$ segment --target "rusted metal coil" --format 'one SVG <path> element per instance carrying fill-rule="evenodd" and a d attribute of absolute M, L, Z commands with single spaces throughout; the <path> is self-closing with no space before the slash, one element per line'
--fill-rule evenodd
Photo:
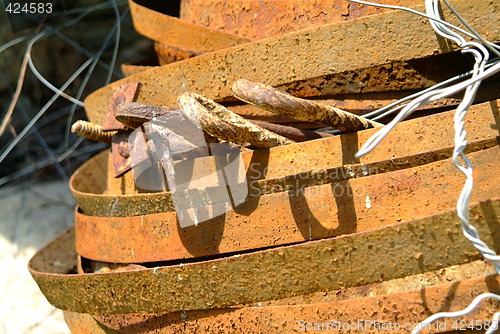
<path fill-rule="evenodd" d="M 179 228 L 175 211 L 132 217 L 95 217 L 85 215 L 77 211 L 75 215 L 76 243 L 78 253 L 84 257 L 99 261 L 118 263 L 132 263 L 176 260 L 257 249 L 331 237 L 357 232 L 363 232 L 413 219 L 418 219 L 453 209 L 463 184 L 458 181 L 459 172 L 454 169 L 450 159 L 417 167 L 317 186 L 304 187 L 293 190 L 249 197 L 245 203 L 221 216 L 209 220 L 197 226 Z M 489 182 L 490 176 L 500 174 L 500 153 L 497 147 L 470 154 L 469 157 L 476 169 L 475 182 L 478 186 L 474 194 L 474 201 L 485 201 L 496 196 L 500 191 L 497 184 Z M 429 201 L 431 194 L 440 194 L 440 201 Z M 413 203 L 410 207 L 394 203 Z M 369 165 L 370 170 L 377 168 Z"/>
<path fill-rule="evenodd" d="M 341 0 L 329 1 L 325 0 L 310 2 L 253 0 L 235 1 L 228 3 L 215 0 L 187 0 L 182 2 L 180 16 L 182 20 L 214 29 L 250 38 L 254 40 L 273 37 L 295 31 L 321 25 L 359 18 L 365 16 L 386 11 L 386 9 L 349 3 Z M 294 96 L 320 96 L 344 93 L 355 93 L 379 91 L 398 91 L 412 89 L 420 89 L 445 80 L 451 76 L 468 71 L 469 63 L 456 54 L 450 57 L 435 57 L 423 59 L 416 59 L 405 62 L 394 62 L 353 72 L 338 73 L 329 77 L 318 77 L 296 82 L 279 88 L 293 93 Z M 385 4 L 412 7 L 416 3 L 406 0 L 390 0 Z M 263 25 L 267 29 L 260 29 Z M 439 78 L 440 74 L 446 75 Z M 499 97 L 495 96 L 486 100 Z"/>
<path fill-rule="evenodd" d="M 109 333 L 104 330 L 133 331 L 144 333 L 196 333 L 202 330 L 206 332 L 243 333 L 289 333 L 300 332 L 299 325 L 312 327 L 317 323 L 329 323 L 332 319 L 339 328 L 341 324 L 357 324 L 366 325 L 364 330 L 374 332 L 408 333 L 406 329 L 396 330 L 395 325 L 416 324 L 434 313 L 461 310 L 470 304 L 474 296 L 487 292 L 500 293 L 500 279 L 498 275 L 486 276 L 491 269 L 475 261 L 472 266 L 466 265 L 410 277 L 404 279 L 324 293 L 318 298 L 303 295 L 300 302 L 290 301 L 279 301 L 265 305 L 252 305 L 236 308 L 217 310 L 204 310 L 158 314 L 142 314 L 95 316 L 64 312 L 66 321 L 74 334 L 89 332 L 79 329 L 79 325 L 93 329 L 92 333 Z M 473 315 L 463 319 L 465 324 L 478 319 L 491 319 L 499 303 L 489 302 L 487 307 L 480 307 Z M 448 322 L 447 328 L 442 326 L 439 332 L 453 331 L 453 322 Z M 360 332 L 362 327 L 354 326 L 352 330 L 346 329 L 341 332 Z M 422 281 L 437 282 L 430 286 L 422 286 Z M 448 303 L 443 306 L 442 301 L 446 299 Z M 469 275 L 475 269 L 475 275 Z M 484 276 L 474 277 L 479 273 Z M 449 298 L 451 292 L 454 298 Z M 389 323 L 394 326 L 389 329 Z"/>
<path fill-rule="evenodd" d="M 324 124 L 346 132 L 353 132 L 374 127 L 382 127 L 381 123 L 371 121 L 361 116 L 349 113 L 334 107 L 313 101 L 298 98 L 284 92 L 262 84 L 244 79 L 240 79 L 233 85 L 232 90 L 233 94 L 240 99 L 246 102 L 257 106 L 266 110 L 280 114 L 284 114 L 301 121 Z"/>
<path fill-rule="evenodd" d="M 378 130 L 370 129 L 355 133 L 263 150 L 242 153 L 242 157 L 249 181 L 264 180 L 273 180 L 269 185 L 271 189 L 273 184 L 278 185 L 273 192 L 286 189 L 287 184 L 294 184 L 299 177 L 303 180 L 297 184 L 304 184 L 305 180 L 327 180 L 325 176 L 313 172 L 319 170 L 333 170 L 340 168 L 334 175 L 340 176 L 332 182 L 338 182 L 363 174 L 356 171 L 349 165 L 358 164 L 382 169 L 381 162 L 390 162 L 384 170 L 394 170 L 404 166 L 412 167 L 448 158 L 453 147 L 453 124 L 454 111 L 406 121 L 398 125 L 371 154 L 356 160 L 354 155 L 361 145 Z M 112 178 L 112 162 L 104 152 L 86 163 L 73 174 L 70 181 L 70 187 L 80 207 L 85 214 L 95 216 L 133 216 L 171 211 L 173 207 L 168 193 L 139 193 L 134 184 L 133 176 L 130 172 L 117 179 Z M 495 145 L 498 131 L 490 127 L 500 116 L 498 112 L 499 100 L 472 106 L 468 115 L 466 128 L 469 135 L 470 149 L 475 151 Z M 304 178 L 304 174 L 312 176 Z M 310 186 L 315 184 L 305 183 Z"/>
<path fill-rule="evenodd" d="M 395 11 L 344 22 L 299 31 L 268 40 L 261 40 L 213 52 L 131 76 L 107 86 L 88 96 L 85 102 L 87 115 L 92 123 L 101 124 L 104 116 L 104 109 L 109 101 L 113 88 L 127 82 L 143 82 L 137 101 L 155 105 L 174 106 L 178 96 L 187 91 L 200 93 L 212 100 L 220 100 L 231 96 L 230 87 L 235 81 L 243 77 L 252 80 L 257 80 L 273 87 L 302 80 L 375 66 L 387 63 L 425 57 L 450 51 L 442 50 L 426 20 L 409 13 Z M 499 4 L 495 2 L 471 4 L 467 1 L 457 0 L 454 4 L 455 8 L 463 14 L 466 19 L 480 29 L 479 33 L 494 41 L 499 40 L 495 17 L 500 11 Z M 360 48 L 359 45 L 371 45 L 371 48 Z M 406 43 L 413 47 L 400 47 Z M 386 29 L 389 24 L 394 29 Z M 394 25 L 393 21 L 401 24 Z"/>
<path fill-rule="evenodd" d="M 95 314 L 146 313 L 170 312 L 219 308 L 261 302 L 323 291 L 328 291 L 398 278 L 478 260 L 481 256 L 464 236 L 454 210 L 434 216 L 360 233 L 247 253 L 206 261 L 119 272 L 79 274 L 68 274 L 76 265 L 74 230 L 67 231 L 33 257 L 29 264 L 30 271 L 48 301 L 58 308 L 75 312 Z M 495 240 L 500 240 L 499 224 L 500 200 L 489 200 L 471 207 L 471 221 L 478 229 L 482 239 L 492 245 L 499 245 Z M 310 276 L 303 273 L 315 273 Z"/>

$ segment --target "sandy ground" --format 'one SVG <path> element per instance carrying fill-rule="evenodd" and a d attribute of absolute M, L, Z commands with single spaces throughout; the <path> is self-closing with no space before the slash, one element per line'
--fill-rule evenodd
<path fill-rule="evenodd" d="M 0 324 L 0 333 L 49 333 L 53 334 L 70 333 L 64 321 L 62 311 L 56 309 L 48 303 L 29 273 L 27 269 L 27 263 L 36 251 L 52 240 L 59 233 L 73 224 L 73 218 L 74 200 L 68 187 L 68 182 L 56 182 L 5 188 L 0 188 L 0 306 L 1 313 Z"/>

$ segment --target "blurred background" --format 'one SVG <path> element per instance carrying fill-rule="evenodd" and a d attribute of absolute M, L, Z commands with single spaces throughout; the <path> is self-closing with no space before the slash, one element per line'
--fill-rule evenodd
<path fill-rule="evenodd" d="M 70 128 L 74 121 L 86 118 L 82 104 L 86 96 L 104 85 L 121 78 L 120 64 L 135 62 L 153 56 L 153 43 L 134 32 L 126 1 L 71 0 L 67 1 L 51 1 L 56 5 L 51 15 L 7 14 L 8 1 L 0 1 L 0 233 L 0 308 L 2 315 L 0 322 L 0 333 L 69 333 L 61 313 L 47 302 L 28 272 L 27 263 L 34 253 L 67 228 L 73 225 L 74 201 L 68 186 L 69 176 L 87 159 L 106 148 L 105 144 L 85 140 L 71 133 Z"/>

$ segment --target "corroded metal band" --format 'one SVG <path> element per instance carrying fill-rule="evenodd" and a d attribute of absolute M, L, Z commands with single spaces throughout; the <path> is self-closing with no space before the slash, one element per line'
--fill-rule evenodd
<path fill-rule="evenodd" d="M 153 40 L 168 46 L 174 47 L 188 51 L 201 52 L 210 52 L 250 42 L 249 39 L 186 22 L 175 17 L 169 16 L 153 10 L 139 4 L 140 1 L 128 0 L 135 29 L 141 34 Z"/>
<path fill-rule="evenodd" d="M 201 327 L 205 332 L 242 333 L 270 333 L 285 334 L 299 332 L 301 327 L 311 327 L 318 323 L 328 323 L 332 332 L 336 329 L 332 326 L 360 324 L 359 328 L 354 329 L 349 332 L 369 331 L 373 333 L 386 333 L 391 329 L 390 333 L 408 333 L 405 327 L 396 331 L 396 325 L 416 324 L 434 313 L 461 310 L 468 306 L 474 297 L 484 292 L 500 293 L 500 276 L 496 275 L 485 276 L 493 269 L 474 261 L 473 266 L 465 265 L 420 275 L 422 280 L 436 282 L 431 286 L 423 287 L 417 277 L 411 276 L 404 280 L 397 280 L 326 293 L 322 293 L 320 298 L 314 298 L 309 295 L 259 306 L 249 306 L 217 310 L 204 310 L 158 314 L 138 314 L 99 316 L 82 315 L 65 311 L 65 317 L 72 332 L 77 329 L 79 324 L 83 324 L 97 333 L 113 333 L 113 330 L 121 331 L 125 330 L 143 333 L 198 333 Z M 482 307 L 466 318 L 466 322 L 482 319 L 484 323 L 491 320 L 493 314 L 500 306 L 498 302 L 487 301 L 487 307 Z M 473 276 L 486 275 L 481 277 L 468 277 L 461 273 L 469 267 L 480 269 Z M 453 330 L 453 321 L 448 321 L 448 327 L 441 326 L 441 332 L 445 330 Z M 400 291 L 401 284 L 406 284 L 410 289 Z M 447 271 L 456 273 L 447 276 Z M 443 300 L 447 300 L 447 304 L 443 306 Z"/>
<path fill-rule="evenodd" d="M 365 16 L 381 13 L 386 9 L 360 5 L 339 0 L 294 1 L 290 0 L 237 0 L 223 2 L 215 0 L 183 0 L 181 4 L 180 16 L 182 20 L 190 23 L 202 25 L 211 29 L 223 31 L 252 39 L 268 38 L 298 30 L 326 24 L 355 19 Z M 416 2 L 409 0 L 387 0 L 384 4 L 407 6 L 414 6 Z"/>
<path fill-rule="evenodd" d="M 230 87 L 237 80 L 241 78 L 259 81 L 274 87 L 279 85 L 321 76 L 360 69 L 393 62 L 425 57 L 452 50 L 442 50 L 427 20 L 409 13 L 393 11 L 354 20 L 331 24 L 299 31 L 271 39 L 261 40 L 213 52 L 137 74 L 113 83 L 89 95 L 85 102 L 85 108 L 90 122 L 101 124 L 114 87 L 129 82 L 139 82 L 143 85 L 136 101 L 156 105 L 175 106 L 177 97 L 187 91 L 199 93 L 215 101 L 231 96 Z M 497 25 L 500 6 L 498 2 L 487 2 L 473 3 L 463 0 L 455 0 L 452 5 L 483 35 L 494 41 L 499 40 Z M 361 49 L 360 45 L 371 45 Z M 451 16 L 450 23 L 456 23 Z M 411 45 L 412 47 L 401 47 L 401 45 Z"/>
<path fill-rule="evenodd" d="M 469 262 L 480 258 L 480 254 L 464 236 L 455 211 L 373 230 L 332 238 L 235 255 L 212 260 L 131 271 L 89 274 L 66 274 L 76 267 L 76 257 L 74 229 L 67 231 L 39 252 L 30 260 L 29 269 L 44 295 L 56 307 L 70 311 L 94 314 L 145 313 L 169 312 L 219 308 L 285 298 L 322 291 L 327 291 L 389 280 Z M 478 228 L 481 238 L 498 252 L 500 236 L 500 200 L 489 200 L 471 206 L 471 223 Z"/>
<path fill-rule="evenodd" d="M 174 47 L 165 45 L 161 43 L 156 42 L 154 47 L 159 61 L 160 65 L 164 65 L 168 64 L 187 59 L 198 56 L 203 53 L 199 52 L 189 51 Z"/>
<path fill-rule="evenodd" d="M 396 126 L 383 142 L 370 154 L 358 160 L 354 159 L 354 154 L 366 140 L 378 130 L 370 129 L 355 133 L 279 147 L 242 153 L 248 181 L 260 181 L 253 184 L 258 192 L 264 194 L 341 181 L 373 174 L 387 172 L 421 165 L 449 158 L 454 144 L 452 139 L 454 135 L 453 122 L 454 111 L 407 121 Z M 113 216 L 122 217 L 159 213 L 175 210 L 169 193 L 139 193 L 135 187 L 132 172 L 116 179 L 112 177 L 112 165 L 107 153 L 102 153 L 82 165 L 71 177 L 70 186 L 79 206 L 85 214 L 93 216 Z M 469 137 L 469 151 L 475 151 L 497 145 L 498 130 L 490 126 L 500 119 L 498 100 L 470 107 L 465 127 Z M 423 137 L 433 139 L 422 141 Z"/>
<path fill-rule="evenodd" d="M 195 226 L 180 228 L 175 211 L 132 217 L 99 217 L 83 215 L 78 210 L 75 214 L 76 244 L 78 253 L 84 257 L 99 261 L 118 263 L 132 263 L 176 260 L 257 249 L 331 237 L 357 232 L 363 232 L 413 219 L 421 218 L 454 208 L 463 185 L 459 173 L 453 166 L 450 159 L 417 167 L 334 183 L 315 186 L 288 192 L 278 192 L 251 198 L 233 210 Z M 474 176 L 476 187 L 473 200 L 484 201 L 495 197 L 500 191 L 498 184 L 489 181 L 492 175 L 500 175 L 500 151 L 497 147 L 468 155 L 476 171 Z M 428 199 L 438 193 L 441 200 L 433 201 Z M 396 203 L 412 203 L 410 206 Z"/>

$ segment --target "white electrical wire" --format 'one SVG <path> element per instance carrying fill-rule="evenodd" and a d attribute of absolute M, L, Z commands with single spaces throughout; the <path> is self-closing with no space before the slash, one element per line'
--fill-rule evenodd
<path fill-rule="evenodd" d="M 452 312 L 441 312 L 433 315 L 421 322 L 412 332 L 412 334 L 416 334 L 426 327 L 427 327 L 433 322 L 443 318 L 449 318 L 460 317 L 465 315 L 469 313 L 476 308 L 479 303 L 483 300 L 487 298 L 491 298 L 500 301 L 500 296 L 492 293 L 483 293 L 474 299 L 472 303 L 466 308 L 460 311 Z M 498 328 L 500 316 L 500 312 L 496 312 L 494 316 L 492 321 L 487 329 L 486 334 L 490 334 L 495 333 Z"/>
<path fill-rule="evenodd" d="M 465 236 L 469 239 L 485 258 L 489 259 L 494 265 L 496 270 L 500 273 L 500 257 L 484 243 L 480 240 L 477 230 L 470 224 L 468 214 L 468 206 L 473 187 L 472 166 L 463 152 L 467 144 L 463 121 L 468 109 L 472 103 L 480 84 L 483 79 L 500 71 L 500 62 L 485 70 L 485 66 L 489 56 L 488 52 L 484 46 L 476 42 L 467 42 L 463 37 L 452 31 L 440 22 L 439 5 L 439 0 L 426 0 L 426 8 L 429 17 L 437 18 L 435 21 L 430 21 L 435 31 L 440 35 L 454 41 L 461 47 L 463 53 L 470 53 L 475 57 L 475 63 L 472 78 L 446 88 L 434 90 L 422 95 L 406 105 L 400 113 L 388 124 L 368 140 L 356 154 L 357 159 L 375 148 L 386 135 L 401 121 L 410 115 L 414 110 L 428 102 L 452 95 L 462 90 L 466 90 L 463 100 L 457 108 L 455 116 L 455 148 L 453 154 L 453 163 L 466 177 L 466 182 L 457 202 L 457 212 L 463 228 Z M 464 164 L 460 163 L 459 158 L 463 160 Z"/>
<path fill-rule="evenodd" d="M 368 118 L 372 120 L 378 120 L 396 112 L 397 111 L 403 109 L 408 103 L 401 104 L 405 102 L 416 98 L 426 93 L 448 85 L 459 80 L 464 79 L 469 77 L 473 74 L 474 70 L 472 70 L 465 73 L 458 75 L 418 92 L 405 97 L 386 106 L 373 111 L 369 113 L 363 115 L 363 117 Z M 490 67 L 500 62 L 500 58 L 496 58 L 486 64 L 485 69 Z"/>
<path fill-rule="evenodd" d="M 500 50 L 500 47 L 486 40 L 468 23 L 456 10 L 447 0 L 443 0 L 443 1 L 447 6 L 460 21 L 465 26 L 478 38 L 481 43 L 487 47 L 491 51 L 498 56 L 500 56 L 500 52 L 497 50 Z"/>
<path fill-rule="evenodd" d="M 359 158 L 371 152 L 390 131 L 401 121 L 405 119 L 415 111 L 416 109 L 425 104 L 457 93 L 467 88 L 467 86 L 471 85 L 478 81 L 482 80 L 499 72 L 500 72 L 500 62 L 497 63 L 479 75 L 462 82 L 449 87 L 429 92 L 408 103 L 398 115 L 390 122 L 369 139 L 356 154 L 355 157 Z"/>
<path fill-rule="evenodd" d="M 457 202 L 457 212 L 465 237 L 471 241 L 484 257 L 492 262 L 496 271 L 500 274 L 500 257 L 482 241 L 476 228 L 469 223 L 469 203 L 473 188 L 472 165 L 464 153 L 467 144 L 464 119 L 475 98 L 476 93 L 483 79 L 500 72 L 500 61 L 485 69 L 489 58 L 488 49 L 499 56 L 498 46 L 485 40 L 463 19 L 449 3 L 444 0 L 446 4 L 452 11 L 472 33 L 471 34 L 444 22 L 440 15 L 440 0 L 425 0 L 425 4 L 427 15 L 410 9 L 398 6 L 390 6 L 370 3 L 365 1 L 349 0 L 353 2 L 382 7 L 406 10 L 429 18 L 429 22 L 437 34 L 458 44 L 462 49 L 462 53 L 472 54 L 475 60 L 471 78 L 446 88 L 433 89 L 419 96 L 407 104 L 392 121 L 370 138 L 356 154 L 357 159 L 368 153 L 376 147 L 380 142 L 399 122 L 403 120 L 419 107 L 429 102 L 452 95 L 465 89 L 465 93 L 462 101 L 457 108 L 454 119 L 455 139 L 455 145 L 452 157 L 453 163 L 466 177 L 465 183 Z M 439 313 L 424 320 L 412 333 L 418 334 L 422 329 L 439 318 L 461 316 L 465 315 L 472 311 L 482 299 L 490 297 L 500 301 L 500 296 L 492 293 L 487 293 L 479 296 L 464 310 L 457 312 L 450 312 Z M 500 317 L 500 311 L 493 316 L 492 326 L 488 329 L 487 333 L 492 333 L 497 330 Z M 469 42 L 461 35 L 451 29 L 458 31 L 483 43 Z"/>
<path fill-rule="evenodd" d="M 460 32 L 467 36 L 475 39 L 481 41 L 481 39 L 477 37 L 474 33 L 470 33 L 445 21 L 442 20 L 435 17 L 432 17 L 416 10 L 409 8 L 401 6 L 389 5 L 371 2 L 359 0 L 347 0 L 347 1 L 355 3 L 367 5 L 377 7 L 391 9 L 406 11 L 426 18 L 432 21 L 442 23 L 442 24 Z M 500 46 L 486 40 L 487 46 L 491 51 L 500 56 L 500 52 L 497 51 L 500 50 Z"/>

